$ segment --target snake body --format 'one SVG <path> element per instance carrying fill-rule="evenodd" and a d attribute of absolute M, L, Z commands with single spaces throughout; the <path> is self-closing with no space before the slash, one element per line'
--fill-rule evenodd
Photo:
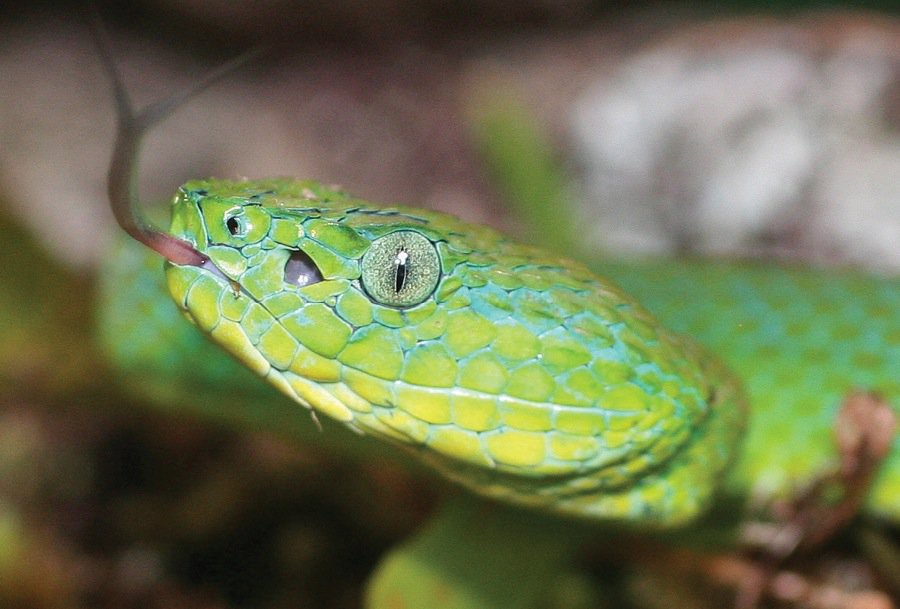
<path fill-rule="evenodd" d="M 839 401 L 855 390 L 869 391 L 896 412 L 900 409 L 900 281 L 776 269 L 745 269 L 732 265 L 606 264 L 598 275 L 583 265 L 444 214 L 398 206 L 379 206 L 309 180 L 189 181 L 175 195 L 170 233 L 161 232 L 144 219 L 136 190 L 137 155 L 142 137 L 180 103 L 229 70 L 227 65 L 171 98 L 135 111 L 106 47 L 99 47 L 116 92 L 118 129 L 107 182 L 112 209 L 124 232 L 165 257 L 168 290 L 185 316 L 240 364 L 230 363 L 159 305 L 158 262 L 119 256 L 105 274 L 103 334 L 118 362 L 163 398 L 193 392 L 179 407 L 230 418 L 241 426 L 262 425 L 299 439 L 311 426 L 296 425 L 298 405 L 408 450 L 439 471 L 477 493 L 535 510 L 483 509 L 464 496 L 441 512 L 412 539 L 384 556 L 366 587 L 369 608 L 524 609 L 546 599 L 547 584 L 563 573 L 582 540 L 582 528 L 546 513 L 660 528 L 687 522 L 709 506 L 721 478 L 730 493 L 768 498 L 791 493 L 823 476 L 838 460 L 828 440 Z M 900 522 L 900 440 L 895 435 L 864 508 Z M 517 187 L 518 198 L 544 201 L 563 181 L 551 179 L 540 197 Z M 609 275 L 639 297 L 638 301 L 604 277 Z M 161 334 L 178 348 L 159 349 Z M 742 449 L 739 442 L 747 426 L 749 440 Z M 267 393 L 249 372 L 268 382 Z M 272 387 L 292 400 L 276 399 Z"/>
<path fill-rule="evenodd" d="M 414 208 L 377 206 L 314 182 L 282 180 L 231 181 L 189 181 L 175 195 L 171 233 L 209 259 L 202 266 L 167 263 L 167 281 L 174 300 L 197 326 L 251 370 L 303 406 L 411 450 L 443 474 L 480 494 L 568 515 L 666 526 L 688 521 L 707 506 L 720 478 L 732 469 L 730 488 L 754 488 L 770 495 L 814 476 L 834 458 L 828 449 L 829 419 L 843 395 L 858 387 L 881 392 L 896 409 L 900 395 L 900 284 L 890 280 L 861 280 L 790 271 L 742 273 L 731 267 L 705 266 L 679 276 L 675 265 L 607 266 L 605 271 L 644 299 L 674 329 L 695 334 L 739 372 L 758 408 L 751 421 L 748 449 L 736 468 L 731 467 L 745 423 L 745 396 L 737 375 L 686 334 L 670 331 L 631 296 L 582 265 L 444 214 Z M 896 444 L 869 500 L 876 511 L 900 518 L 900 445 Z"/>
<path fill-rule="evenodd" d="M 667 326 L 690 335 L 721 357 L 743 382 L 750 406 L 749 424 L 735 466 L 729 469 L 725 488 L 731 495 L 755 497 L 764 502 L 774 497 L 788 498 L 811 484 L 837 462 L 835 443 L 836 414 L 844 399 L 853 391 L 871 391 L 883 398 L 900 414 L 900 279 L 876 277 L 846 270 L 824 270 L 745 262 L 663 260 L 639 263 L 603 263 L 597 267 L 641 300 Z M 868 494 L 867 510 L 900 523 L 900 435 L 895 432 L 892 448 Z"/>

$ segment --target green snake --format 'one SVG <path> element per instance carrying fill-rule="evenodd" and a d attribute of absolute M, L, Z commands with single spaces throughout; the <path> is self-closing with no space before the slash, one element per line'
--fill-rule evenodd
<path fill-rule="evenodd" d="M 840 402 L 855 390 L 868 390 L 900 412 L 900 281 L 891 278 L 732 263 L 658 261 L 585 265 L 446 214 L 410 207 L 377 205 L 315 182 L 272 179 L 243 181 L 201 180 L 188 182 L 176 192 L 168 235 L 180 248 L 165 264 L 166 287 L 179 310 L 205 335 L 245 367 L 299 405 L 291 417 L 303 419 L 303 408 L 406 450 L 448 478 L 491 500 L 532 509 L 500 523 L 495 537 L 472 535 L 471 514 L 456 511 L 386 563 L 373 584 L 370 606 L 420 606 L 438 586 L 430 578 L 461 589 L 450 607 L 517 607 L 528 603 L 490 577 L 525 553 L 534 567 L 567 554 L 557 518 L 542 527 L 520 524 L 537 514 L 659 528 L 690 522 L 709 507 L 720 486 L 728 496 L 763 499 L 788 496 L 822 476 L 838 460 L 830 437 Z M 870 486 L 864 511 L 900 523 L 900 440 L 897 436 Z M 463 548 L 470 553 L 448 561 L 502 593 L 464 592 L 466 584 L 453 575 L 441 581 L 443 560 Z M 198 369 L 211 365 L 187 326 L 173 330 Z M 158 296 L 146 294 L 147 310 L 157 307 Z M 433 572 L 416 571 L 436 555 Z M 132 177 L 114 164 L 113 175 Z M 134 155 L 137 136 L 125 147 Z M 129 232 L 146 231 L 138 220 Z M 109 301 L 124 298 L 109 290 Z"/>

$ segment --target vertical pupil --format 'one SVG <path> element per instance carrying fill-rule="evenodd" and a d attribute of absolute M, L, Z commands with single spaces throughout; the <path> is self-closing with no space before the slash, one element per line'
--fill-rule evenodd
<path fill-rule="evenodd" d="M 239 232 L 240 228 L 240 223 L 236 217 L 229 217 L 226 222 L 226 226 L 230 234 L 234 236 Z"/>
<path fill-rule="evenodd" d="M 395 262 L 396 269 L 395 274 L 395 283 L 394 287 L 395 293 L 399 293 L 405 285 L 408 273 L 408 260 L 409 256 L 405 249 L 401 248 L 396 255 Z"/>

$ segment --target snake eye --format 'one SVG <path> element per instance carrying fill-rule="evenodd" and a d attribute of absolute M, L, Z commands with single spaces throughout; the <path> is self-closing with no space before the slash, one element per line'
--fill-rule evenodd
<path fill-rule="evenodd" d="M 425 236 L 415 231 L 404 230 L 391 233 L 375 240 L 362 259 L 362 284 L 367 294 L 377 303 L 394 307 L 405 308 L 420 304 L 434 292 L 440 277 L 440 259 L 435 245 Z"/>

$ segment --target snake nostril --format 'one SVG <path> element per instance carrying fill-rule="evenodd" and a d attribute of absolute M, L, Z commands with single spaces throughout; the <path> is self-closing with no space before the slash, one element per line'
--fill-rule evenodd
<path fill-rule="evenodd" d="M 284 281 L 289 284 L 301 287 L 323 281 L 321 273 L 311 258 L 304 252 L 297 250 L 292 252 L 285 265 L 284 270 Z"/>

